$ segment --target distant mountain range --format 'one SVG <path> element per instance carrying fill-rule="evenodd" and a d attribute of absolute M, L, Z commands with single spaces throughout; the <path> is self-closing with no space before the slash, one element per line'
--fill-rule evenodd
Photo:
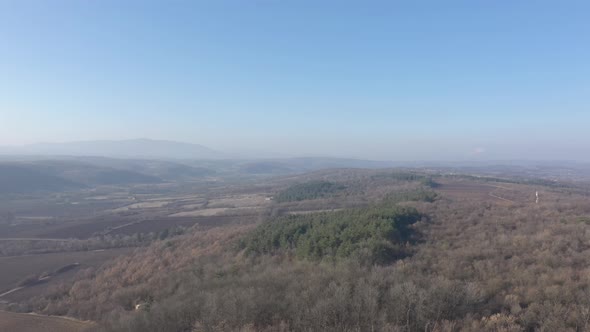
<path fill-rule="evenodd" d="M 171 141 L 144 139 L 134 139 L 132 140 L 109 140 L 83 141 L 60 143 L 40 143 L 27 145 L 16 147 L 0 147 L 0 154 L 9 155 L 65 156 L 94 156 L 124 158 L 167 159 L 218 159 L 227 157 L 222 153 L 198 144 L 184 143 Z"/>

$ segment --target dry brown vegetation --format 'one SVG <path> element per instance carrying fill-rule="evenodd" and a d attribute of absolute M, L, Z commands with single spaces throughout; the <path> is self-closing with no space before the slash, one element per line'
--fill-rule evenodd
<path fill-rule="evenodd" d="M 337 171 L 337 175 L 324 172 L 312 176 L 300 177 L 301 181 L 322 180 L 346 183 L 347 191 L 336 199 L 329 197 L 301 202 L 273 203 L 259 216 L 242 223 L 233 222 L 217 227 L 195 227 L 181 235 L 156 241 L 147 247 L 100 267 L 80 270 L 75 281 L 53 286 L 48 292 L 12 309 L 31 310 L 52 315 L 65 315 L 99 322 L 98 330 L 111 331 L 478 331 L 590 331 L 590 200 L 582 192 L 568 188 L 549 187 L 536 184 L 506 183 L 449 177 L 435 178 L 437 186 L 423 188 L 425 176 L 411 174 L 384 176 L 370 172 L 365 173 Z M 279 216 L 299 211 L 327 210 L 343 208 L 360 209 L 376 205 L 398 205 L 417 209 L 425 218 L 411 226 L 420 240 L 406 245 L 408 255 L 387 264 L 372 265 L 356 257 L 309 260 L 295 254 L 297 248 L 249 254 L 240 248 L 240 242 L 252 235 L 259 224 L 284 220 Z M 541 190 L 541 203 L 534 204 L 534 193 Z"/>

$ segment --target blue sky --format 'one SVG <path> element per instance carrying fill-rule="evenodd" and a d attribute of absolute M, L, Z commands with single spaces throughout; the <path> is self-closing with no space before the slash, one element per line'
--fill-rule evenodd
<path fill-rule="evenodd" d="M 294 155 L 322 155 L 401 160 L 557 159 L 590 159 L 590 1 L 284 1 L 276 0 L 228 1 L 109 1 L 105 0 L 53 1 L 2 0 L 0 6 L 0 145 L 101 139 L 152 138 L 192 142 L 227 151 L 258 150 Z"/>

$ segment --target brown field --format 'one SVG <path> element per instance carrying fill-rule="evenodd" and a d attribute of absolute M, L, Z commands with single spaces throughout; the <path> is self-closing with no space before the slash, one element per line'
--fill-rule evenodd
<path fill-rule="evenodd" d="M 144 209 L 155 208 L 160 208 L 164 207 L 170 203 L 171 202 L 166 200 L 163 200 L 159 201 L 149 201 L 136 203 L 126 206 L 118 208 L 112 210 L 112 212 L 122 212 L 130 210 Z"/>
<path fill-rule="evenodd" d="M 180 212 L 174 213 L 169 215 L 169 217 L 194 217 L 213 216 L 220 215 L 226 212 L 232 210 L 229 208 L 207 208 L 209 209 L 205 209 L 190 211 Z"/>
<path fill-rule="evenodd" d="M 490 184 L 468 181 L 461 181 L 449 182 L 441 182 L 436 190 L 442 193 L 444 196 L 455 199 L 473 199 L 498 203 L 507 204 L 518 203 L 514 199 L 514 194 L 522 190 L 512 185 L 500 185 Z"/>
<path fill-rule="evenodd" d="M 496 183 L 483 183 L 471 181 L 452 181 L 442 182 L 435 190 L 447 197 L 453 199 L 470 199 L 507 205 L 516 204 L 535 204 L 535 193 L 539 192 L 540 202 L 550 202 L 557 203 L 563 200 L 564 194 L 570 196 L 572 193 L 567 190 L 551 188 L 535 185 Z"/>
<path fill-rule="evenodd" d="M 208 207 L 212 208 L 221 207 L 237 208 L 244 207 L 252 207 L 268 205 L 271 202 L 266 200 L 266 195 L 251 194 L 247 195 L 242 195 L 223 197 L 224 198 L 211 199 L 209 202 Z"/>
<path fill-rule="evenodd" d="M 35 275 L 38 276 L 44 273 L 51 273 L 61 268 L 70 264 L 79 263 L 80 265 L 75 268 L 51 278 L 43 282 L 30 287 L 26 287 L 20 290 L 4 296 L 0 299 L 12 301 L 22 297 L 30 291 L 37 292 L 41 289 L 51 284 L 56 280 L 63 280 L 74 275 L 81 268 L 92 266 L 99 266 L 108 260 L 128 253 L 134 249 L 123 248 L 119 249 L 112 249 L 100 251 L 74 252 L 59 253 L 19 256 L 0 257 L 0 270 L 5 271 L 9 271 L 12 273 L 0 273 L 0 294 L 17 287 L 21 281 L 29 276 Z"/>
<path fill-rule="evenodd" d="M 490 194 L 495 188 L 491 186 L 485 184 L 470 182 L 448 182 L 446 183 L 442 183 L 436 189 L 444 194 L 445 194 L 454 198 L 469 198 L 488 199 Z"/>
<path fill-rule="evenodd" d="M 189 227 L 197 223 L 212 227 L 219 220 L 223 225 L 225 216 L 229 214 L 233 215 L 240 214 L 251 215 L 258 210 L 247 208 L 236 209 L 217 208 L 174 213 L 170 217 L 146 214 L 141 216 L 120 217 L 116 216 L 102 216 L 92 219 L 72 221 L 51 225 L 28 224 L 9 226 L 0 224 L 0 239 L 27 238 L 52 239 L 87 239 L 99 233 L 132 235 L 138 233 L 159 232 L 171 227 L 180 226 Z"/>
<path fill-rule="evenodd" d="M 224 195 L 220 197 L 210 199 L 205 209 L 201 203 L 202 202 L 194 202 L 180 206 L 183 211 L 176 211 L 168 215 L 171 217 L 201 217 L 227 215 L 244 214 L 248 215 L 260 208 L 271 204 L 271 200 L 267 200 L 267 195 L 249 193 L 251 194 L 235 195 Z"/>
<path fill-rule="evenodd" d="M 88 239 L 100 234 L 120 234 L 131 235 L 139 233 L 159 232 L 171 227 L 180 226 L 190 226 L 201 221 L 196 219 L 232 215 L 251 215 L 260 212 L 257 208 L 269 205 L 271 202 L 266 200 L 266 195 L 257 192 L 238 193 L 223 186 L 217 193 L 209 195 L 199 194 L 186 195 L 176 191 L 164 194 L 150 193 L 149 195 L 135 194 L 104 189 L 95 194 L 87 193 L 79 197 L 68 195 L 56 195 L 44 198 L 22 199 L 0 202 L 0 211 L 3 206 L 18 217 L 10 224 L 0 224 L 0 238 Z M 177 221 L 165 216 L 174 216 Z"/>
<path fill-rule="evenodd" d="M 94 323 L 80 321 L 68 318 L 53 316 L 46 316 L 31 314 L 14 313 L 10 312 L 0 311 L 0 331 L 39 332 L 77 332 L 84 331 L 94 326 Z"/>
<path fill-rule="evenodd" d="M 39 232 L 38 237 L 45 238 L 69 238 L 86 239 L 91 237 L 95 234 L 103 231 L 110 227 L 115 227 L 129 222 L 130 221 L 123 218 L 112 217 L 110 218 L 104 217 L 79 222 L 72 222 L 64 223 L 58 226 L 50 228 L 46 228 L 43 232 Z"/>
<path fill-rule="evenodd" d="M 41 232 L 40 228 L 41 229 L 45 227 L 38 225 L 32 224 L 7 225 L 0 225 L 0 237 L 5 238 L 30 238 L 28 237 L 34 238 L 38 237 Z"/>
<path fill-rule="evenodd" d="M 108 233 L 111 234 L 119 234 L 130 235 L 138 233 L 160 232 L 175 226 L 180 226 L 189 227 L 198 224 L 204 227 L 213 227 L 226 225 L 230 223 L 239 221 L 241 217 L 227 216 L 203 216 L 199 217 L 164 217 L 156 219 L 143 221 L 119 228 Z"/>
<path fill-rule="evenodd" d="M 74 238 L 83 239 L 91 237 L 94 233 L 102 231 L 109 227 L 113 227 L 130 222 L 122 217 L 112 216 L 99 216 L 92 218 L 79 218 L 71 220 L 58 219 L 50 221 L 40 221 L 21 223 L 14 225 L 0 225 L 0 238 Z"/>
<path fill-rule="evenodd" d="M 74 201 L 78 197 L 73 197 L 67 202 L 65 198 L 47 197 L 37 198 L 4 199 L 0 200 L 0 209 L 8 209 L 20 217 L 21 216 L 27 218 L 36 217 L 51 218 L 49 217 L 60 218 L 82 217 L 87 215 L 88 211 L 101 211 L 116 208 L 126 203 L 116 199 L 104 200 L 95 200 L 89 201 L 85 200 L 80 202 Z"/>

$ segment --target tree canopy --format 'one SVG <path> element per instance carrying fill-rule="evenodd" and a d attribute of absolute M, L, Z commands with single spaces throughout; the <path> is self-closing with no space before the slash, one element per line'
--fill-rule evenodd
<path fill-rule="evenodd" d="M 332 212 L 327 212 L 304 215 L 295 215 L 279 217 L 257 227 L 250 236 L 243 240 L 242 245 L 248 253 L 259 254 L 270 254 L 278 252 L 292 252 L 298 257 L 303 259 L 318 260 L 326 258 L 345 258 L 352 257 L 359 258 L 368 263 L 385 264 L 404 255 L 403 243 L 409 240 L 412 233 L 410 226 L 422 217 L 415 208 L 401 207 L 370 207 L 372 208 L 354 209 Z"/>

